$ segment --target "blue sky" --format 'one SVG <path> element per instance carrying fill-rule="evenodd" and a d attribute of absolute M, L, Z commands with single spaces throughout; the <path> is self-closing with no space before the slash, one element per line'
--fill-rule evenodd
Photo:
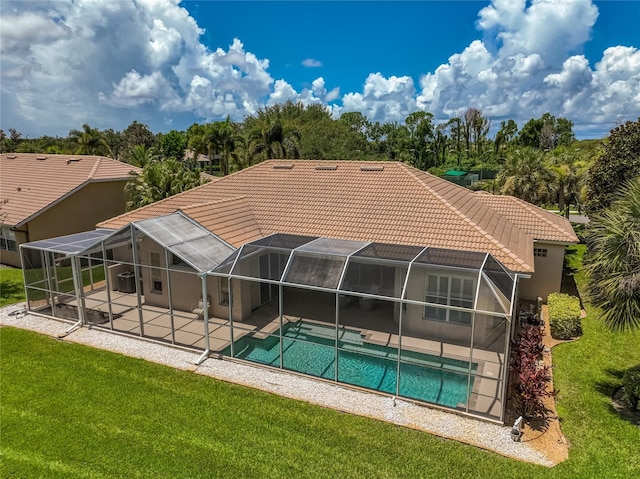
<path fill-rule="evenodd" d="M 288 100 L 325 104 L 335 117 L 347 111 L 359 111 L 376 121 L 401 121 L 414 110 L 430 111 L 439 123 L 472 107 L 482 109 L 496 127 L 503 119 L 514 118 L 520 125 L 547 112 L 573 120 L 579 138 L 602 137 L 618 122 L 640 117 L 640 1 L 532 0 L 372 2 L 283 2 L 144 0 L 2 1 L 0 19 L 1 129 L 18 128 L 25 136 L 63 135 L 85 123 L 98 128 L 124 129 L 134 119 L 148 124 L 154 132 L 188 128 L 191 123 L 220 120 L 229 115 L 237 122 L 264 106 Z"/>

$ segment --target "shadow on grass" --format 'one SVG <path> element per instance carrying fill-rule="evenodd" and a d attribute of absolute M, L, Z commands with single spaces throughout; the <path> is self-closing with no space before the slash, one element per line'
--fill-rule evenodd
<path fill-rule="evenodd" d="M 611 398 L 615 390 L 621 386 L 622 380 L 625 370 L 611 369 L 607 368 L 602 372 L 606 373 L 606 378 L 603 380 L 595 383 L 595 390 L 606 397 Z"/>
<path fill-rule="evenodd" d="M 0 298 L 7 300 L 20 296 L 24 293 L 24 289 L 22 285 L 18 284 L 13 281 L 6 281 L 2 280 L 0 283 Z"/>

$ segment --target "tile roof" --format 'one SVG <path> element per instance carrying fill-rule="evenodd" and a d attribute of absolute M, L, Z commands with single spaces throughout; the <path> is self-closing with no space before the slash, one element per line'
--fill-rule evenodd
<path fill-rule="evenodd" d="M 554 241 L 565 243 L 575 243 L 579 241 L 569 221 L 563 217 L 538 207 L 516 197 L 492 195 L 485 192 L 476 192 L 478 199 L 505 217 L 533 238 L 540 241 Z"/>
<path fill-rule="evenodd" d="M 135 167 L 106 157 L 79 155 L 62 155 L 19 153 L 2 153 L 0 157 L 0 218 L 3 224 L 19 226 L 29 220 L 69 194 L 90 182 L 106 181 L 127 179 L 130 170 L 140 171 Z"/>
<path fill-rule="evenodd" d="M 533 238 L 508 218 L 482 201 L 470 190 L 398 162 L 374 162 L 311 160 L 270 160 L 180 194 L 103 222 L 100 227 L 116 229 L 132 221 L 172 213 L 179 209 L 237 248 L 249 239 L 274 233 L 284 233 L 489 252 L 509 268 L 518 272 L 533 272 Z"/>

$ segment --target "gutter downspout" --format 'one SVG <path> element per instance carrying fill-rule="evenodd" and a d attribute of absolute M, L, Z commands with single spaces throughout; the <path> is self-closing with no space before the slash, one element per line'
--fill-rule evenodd
<path fill-rule="evenodd" d="M 205 350 L 195 363 L 197 367 L 204 362 L 208 358 L 210 354 L 209 321 L 208 311 L 209 307 L 207 293 L 207 277 L 206 273 L 200 275 L 202 286 L 203 314 Z"/>

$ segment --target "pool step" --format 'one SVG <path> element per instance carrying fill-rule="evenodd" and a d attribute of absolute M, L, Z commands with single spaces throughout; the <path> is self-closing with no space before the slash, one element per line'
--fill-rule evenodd
<path fill-rule="evenodd" d="M 288 332 L 295 333 L 296 335 L 295 339 L 301 339 L 313 342 L 313 339 L 318 338 L 333 340 L 336 338 L 336 333 L 335 329 L 320 325 L 308 323 L 304 323 L 300 321 L 289 328 Z M 338 339 L 343 342 L 360 345 L 363 344 L 362 336 L 360 332 L 352 330 L 339 330 Z"/>

